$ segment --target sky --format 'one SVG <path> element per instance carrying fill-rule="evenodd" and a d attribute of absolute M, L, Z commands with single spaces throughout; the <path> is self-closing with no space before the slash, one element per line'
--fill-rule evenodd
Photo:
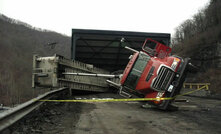
<path fill-rule="evenodd" d="M 0 13 L 5 15 L 11 18 L 19 20 L 29 24 L 35 27 L 55 31 L 66 35 L 71 36 L 71 28 L 86 29 L 111 30 L 126 31 L 147 32 L 174 33 L 176 27 L 180 25 L 184 20 L 189 19 L 209 2 L 209 0 L 0 0 Z"/>

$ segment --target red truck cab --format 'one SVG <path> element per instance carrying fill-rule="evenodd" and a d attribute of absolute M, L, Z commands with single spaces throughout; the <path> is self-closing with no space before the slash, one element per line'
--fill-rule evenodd
<path fill-rule="evenodd" d="M 186 74 L 187 70 L 187 65 L 189 61 L 189 58 L 183 59 L 177 56 L 170 56 L 171 48 L 160 43 L 154 40 L 148 38 L 145 41 L 142 48 L 142 51 L 138 51 L 133 54 L 125 69 L 122 77 L 120 82 L 123 88 L 123 90 L 127 91 L 141 95 L 146 98 L 152 98 L 173 97 L 179 93 L 185 79 Z M 149 103 L 158 107 L 158 108 L 166 110 L 170 104 L 173 100 L 157 100 L 151 101 Z"/>

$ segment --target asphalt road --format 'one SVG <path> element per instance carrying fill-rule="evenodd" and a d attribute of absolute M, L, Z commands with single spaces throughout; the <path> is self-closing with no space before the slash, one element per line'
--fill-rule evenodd
<path fill-rule="evenodd" d="M 50 103 L 37 110 L 29 115 L 21 121 L 5 132 L 14 134 L 21 133 L 39 133 L 52 134 L 56 133 L 63 134 L 130 134 L 137 134 L 141 133 L 150 134 L 215 134 L 221 134 L 221 100 L 216 100 L 188 97 L 183 97 L 191 101 L 188 103 L 180 102 L 175 104 L 180 107 L 178 111 L 163 111 L 152 108 L 145 109 L 140 107 L 142 104 L 138 102 L 116 102 L 94 103 Z M 77 95 L 75 98 L 122 98 L 118 95 L 109 93 L 104 94 Z"/>

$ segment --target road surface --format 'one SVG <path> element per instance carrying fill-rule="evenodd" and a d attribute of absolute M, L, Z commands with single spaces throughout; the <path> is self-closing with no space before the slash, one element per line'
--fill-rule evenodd
<path fill-rule="evenodd" d="M 177 111 L 163 111 L 151 108 L 145 109 L 140 107 L 142 104 L 138 102 L 122 102 L 88 103 L 49 103 L 32 113 L 9 129 L 4 132 L 16 134 L 21 133 L 36 133 L 53 134 L 57 133 L 62 134 L 145 134 L 191 134 L 221 134 L 221 100 L 216 100 L 188 97 L 183 97 L 191 101 L 188 103 L 180 102 L 175 104 L 181 108 Z M 105 93 L 101 94 L 96 94 L 78 95 L 73 98 L 122 98 L 118 95 L 109 93 Z"/>

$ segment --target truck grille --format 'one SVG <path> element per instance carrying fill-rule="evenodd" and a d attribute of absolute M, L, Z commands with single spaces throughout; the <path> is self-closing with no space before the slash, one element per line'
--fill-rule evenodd
<path fill-rule="evenodd" d="M 170 69 L 164 66 L 163 65 L 160 69 L 160 72 L 159 70 L 158 75 L 154 81 L 152 85 L 152 87 L 153 89 L 158 91 L 162 91 L 166 90 L 171 82 L 171 81 L 174 76 L 174 72 Z"/>

